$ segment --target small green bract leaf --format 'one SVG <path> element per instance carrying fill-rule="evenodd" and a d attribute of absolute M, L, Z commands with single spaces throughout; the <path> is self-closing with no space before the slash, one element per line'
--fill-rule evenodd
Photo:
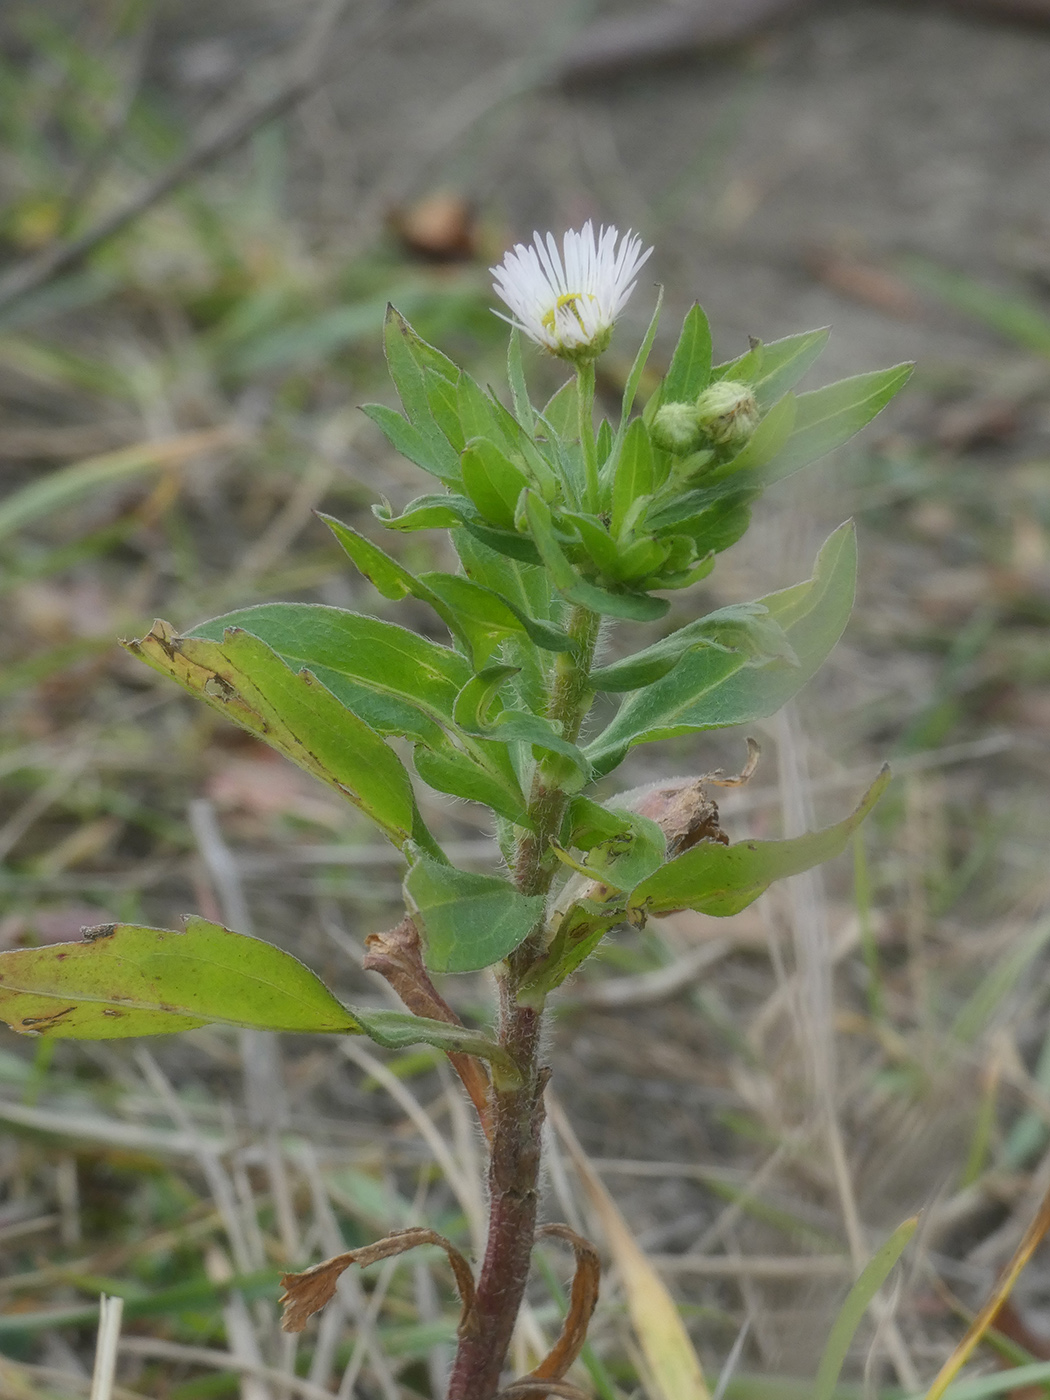
<path fill-rule="evenodd" d="M 271 945 L 193 916 L 182 933 L 118 923 L 87 931 L 84 941 L 0 953 L 0 1017 L 17 1031 L 63 1038 L 106 1039 L 166 1033 L 211 1023 L 284 1031 L 361 1033 L 362 1027 L 313 973 L 291 955 Z"/>
<path fill-rule="evenodd" d="M 629 908 L 653 915 L 687 907 L 717 918 L 732 915 L 746 907 L 776 880 L 795 875 L 833 858 L 844 850 L 852 834 L 874 806 L 890 781 L 889 769 L 884 769 L 851 815 L 832 827 L 779 841 L 747 840 L 727 845 L 705 839 L 667 864 L 632 891 Z"/>
<path fill-rule="evenodd" d="M 402 1049 L 415 1044 L 429 1044 L 447 1053 L 469 1054 L 498 1066 L 505 1075 L 514 1073 L 513 1063 L 509 1055 L 487 1035 L 460 1025 L 390 1010 L 359 1011 L 357 1015 L 361 1028 L 373 1041 L 387 1049 Z"/>
<path fill-rule="evenodd" d="M 498 877 L 462 871 L 419 853 L 408 871 L 404 884 L 406 902 L 421 928 L 426 947 L 426 965 L 434 971 L 448 973 L 480 970 L 497 962 L 513 951 L 539 923 L 544 913 L 544 898 L 521 895 L 509 882 Z"/>

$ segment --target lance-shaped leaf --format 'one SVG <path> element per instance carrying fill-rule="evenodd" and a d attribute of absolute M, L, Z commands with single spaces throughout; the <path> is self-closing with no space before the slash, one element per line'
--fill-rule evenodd
<path fill-rule="evenodd" d="M 263 641 L 242 630 L 227 630 L 221 642 L 177 636 L 169 624 L 158 621 L 144 639 L 123 643 L 128 650 L 199 698 L 342 793 L 379 825 L 398 848 L 411 837 L 437 851 L 419 816 L 407 771 L 381 737 L 337 699 L 310 671 L 293 672 Z"/>
<path fill-rule="evenodd" d="M 778 455 L 789 439 L 794 428 L 797 414 L 797 400 L 793 394 L 787 393 L 766 413 L 741 451 L 729 461 L 706 474 L 705 479 L 709 484 L 742 471 L 757 469 L 764 466 Z"/>
<path fill-rule="evenodd" d="M 798 396 L 795 428 L 783 449 L 762 471 L 763 480 L 769 482 L 781 479 L 818 459 L 849 440 L 877 415 L 902 388 L 912 373 L 913 365 L 906 363 L 888 369 L 855 376 Z"/>
<path fill-rule="evenodd" d="M 0 1017 L 17 1031 L 64 1038 L 103 1039 L 167 1033 L 211 1023 L 284 1031 L 361 1033 L 361 1024 L 332 995 L 314 973 L 288 953 L 269 944 L 192 916 L 183 933 L 118 923 L 87 930 L 83 941 L 0 953 Z"/>
<path fill-rule="evenodd" d="M 361 1028 L 374 1042 L 387 1049 L 397 1050 L 420 1044 L 426 1044 L 452 1055 L 469 1055 L 486 1061 L 495 1067 L 504 1085 L 519 1077 L 511 1057 L 487 1034 L 458 1024 L 391 1010 L 357 1010 L 355 1016 Z"/>
<path fill-rule="evenodd" d="M 537 646 L 556 651 L 571 650 L 574 644 L 565 632 L 551 623 L 532 617 L 527 608 L 520 606 L 502 593 L 464 576 L 430 571 L 417 577 L 370 540 L 334 518 L 321 514 L 322 518 L 359 570 L 386 597 L 397 601 L 409 595 L 427 603 L 473 655 L 477 666 L 483 665 L 503 637 L 518 631 L 527 634 Z M 504 565 L 504 575 L 510 574 L 510 567 Z"/>
<path fill-rule="evenodd" d="M 712 372 L 712 379 L 741 380 L 751 384 L 760 407 L 767 408 L 798 383 L 823 351 L 829 337 L 829 328 L 821 328 L 810 332 L 797 334 L 766 344 L 755 342 L 749 351 L 735 360 L 718 366 Z"/>
<path fill-rule="evenodd" d="M 468 443 L 461 456 L 461 467 L 464 489 L 485 519 L 498 527 L 509 531 L 514 528 L 515 509 L 521 493 L 530 483 L 526 475 L 494 442 L 486 438 L 475 438 Z"/>
<path fill-rule="evenodd" d="M 611 528 L 613 535 L 620 537 L 624 532 L 625 520 L 639 499 L 652 493 L 654 482 L 653 450 L 647 427 L 641 418 L 635 418 L 627 429 L 616 463 L 611 496 Z"/>
<path fill-rule="evenodd" d="M 841 635 L 849 616 L 855 587 L 856 549 L 853 526 L 848 522 L 833 533 L 819 553 L 811 580 L 758 600 L 783 631 L 796 660 L 779 660 L 760 667 L 749 665 L 751 659 L 744 651 L 725 652 L 709 646 L 688 652 L 668 674 L 629 696 L 607 728 L 585 751 L 599 776 L 617 766 L 632 745 L 703 730 L 744 723 L 772 714 L 797 692 L 816 671 Z"/>
<path fill-rule="evenodd" d="M 413 499 L 399 515 L 393 515 L 385 504 L 372 506 L 373 512 L 386 528 L 406 532 L 434 529 L 453 529 L 459 525 L 476 521 L 478 517 L 477 509 L 466 496 L 429 494 Z"/>
<path fill-rule="evenodd" d="M 375 423 L 395 451 L 424 470 L 450 485 L 458 484 L 458 457 L 444 436 L 434 431 L 425 432 L 388 406 L 379 404 L 362 404 L 362 412 Z"/>
<path fill-rule="evenodd" d="M 519 826 L 531 827 L 526 804 L 506 746 L 484 740 L 477 743 L 485 752 L 485 764 L 449 744 L 439 749 L 432 749 L 417 743 L 414 752 L 414 763 L 420 778 L 435 790 L 466 800 L 481 803 Z"/>
<path fill-rule="evenodd" d="M 662 640 L 629 657 L 591 671 L 589 682 L 598 690 L 614 692 L 634 690 L 648 685 L 670 672 L 688 652 L 706 646 L 741 654 L 749 665 L 761 665 L 773 660 L 782 660 L 794 666 L 799 663 L 784 630 L 763 602 L 730 605 L 681 628 Z"/>
<path fill-rule="evenodd" d="M 712 344 L 710 328 L 704 311 L 697 302 L 687 313 L 679 340 L 663 383 L 662 403 L 693 402 L 707 386 L 711 375 L 711 354 Z"/>
<path fill-rule="evenodd" d="M 268 644 L 292 669 L 307 667 L 340 701 L 377 732 L 400 735 L 436 745 L 442 744 L 441 725 L 452 726 L 455 697 L 471 676 L 471 667 L 462 655 L 395 624 L 380 619 L 323 605 L 274 603 L 239 610 L 198 625 L 186 635 L 220 643 L 228 628 L 241 628 Z"/>
<path fill-rule="evenodd" d="M 517 632 L 525 634 L 538 646 L 551 651 L 570 651 L 576 645 L 564 630 L 549 622 L 534 618 L 524 609 L 502 594 L 464 576 L 438 572 L 428 572 L 419 576 L 430 592 L 438 596 L 458 621 L 460 626 L 473 637 L 475 648 L 480 637 L 489 637 L 495 640 Z"/>
<path fill-rule="evenodd" d="M 393 307 L 388 307 L 384 335 L 388 368 L 410 423 L 384 406 L 370 405 L 364 410 L 378 425 L 396 450 L 450 485 L 458 480 L 458 453 L 441 430 L 433 401 L 444 386 L 454 396 L 459 371 L 453 363 L 421 339 Z"/>
<path fill-rule="evenodd" d="M 658 914 L 686 907 L 718 918 L 735 914 L 751 903 L 773 882 L 806 871 L 842 853 L 851 836 L 881 796 L 890 779 L 889 769 L 884 769 L 853 812 L 837 825 L 785 840 L 747 840 L 725 845 L 706 839 L 680 855 L 633 889 L 628 908 L 644 914 Z"/>
<path fill-rule="evenodd" d="M 418 852 L 404 880 L 406 902 L 422 935 L 426 950 L 425 961 L 430 970 L 447 973 L 477 971 L 500 961 L 518 947 L 543 918 L 544 900 L 539 896 L 524 896 L 503 878 L 459 870 Z"/>

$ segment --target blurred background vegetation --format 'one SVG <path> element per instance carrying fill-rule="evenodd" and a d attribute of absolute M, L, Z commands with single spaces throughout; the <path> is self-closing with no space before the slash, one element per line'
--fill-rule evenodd
<path fill-rule="evenodd" d="M 852 513 L 862 530 L 861 596 L 851 630 L 823 674 L 765 735 L 758 777 L 722 804 L 734 836 L 842 812 L 883 757 L 898 778 L 848 860 L 718 925 L 689 914 L 617 939 L 565 995 L 551 1052 L 556 1083 L 594 1167 L 680 1301 L 705 1367 L 739 1400 L 801 1395 L 855 1266 L 911 1210 L 927 1209 L 902 1282 L 857 1336 L 849 1384 L 887 1395 L 930 1378 L 1018 1239 L 1050 1179 L 1050 912 L 1046 852 L 1050 826 L 1050 17 L 1036 4 L 814 3 L 561 4 L 558 0 L 313 0 L 7 0 L 0 17 L 0 947 L 66 940 L 109 918 L 172 926 L 191 909 L 287 946 L 359 1002 L 383 991 L 356 969 L 364 936 L 396 919 L 400 866 L 349 808 L 122 654 L 113 639 L 272 598 L 312 598 L 430 628 L 428 615 L 372 595 L 311 513 L 321 508 L 372 531 L 371 503 L 415 492 L 417 472 L 393 457 L 356 405 L 389 397 L 378 334 L 387 300 L 477 376 L 500 385 L 505 343 L 486 270 L 512 241 L 593 218 L 636 229 L 657 248 L 604 366 L 612 402 L 661 281 L 669 299 L 656 365 L 692 299 L 707 306 L 722 359 L 747 342 L 832 323 L 832 346 L 814 382 L 915 357 L 914 385 L 852 450 L 768 495 L 752 532 L 660 626 L 800 579 L 827 530 Z M 86 1394 L 100 1289 L 127 1299 L 118 1395 L 440 1397 L 456 1318 L 441 1260 L 393 1261 L 364 1275 L 297 1344 L 276 1333 L 279 1273 L 407 1223 L 428 1223 L 469 1245 L 479 1230 L 478 1149 L 455 1090 L 430 1051 L 384 1057 L 315 1040 L 251 1038 L 209 1029 L 164 1042 L 64 1045 L 0 1037 L 0 1393 L 20 1400 Z M 593 1230 L 612 1261 L 582 1377 L 602 1398 L 655 1395 L 639 1359 L 593 1178 L 553 1135 L 547 1214 Z M 1050 1266 L 1036 1256 L 980 1368 L 1050 1354 Z M 633 760 L 628 782 L 740 765 L 742 734 L 656 745 Z M 557 1328 L 566 1260 L 543 1256 L 516 1352 L 521 1369 Z M 492 835 L 468 807 L 430 797 L 426 813 L 462 864 L 493 862 Z M 458 1007 L 484 1014 L 484 979 L 457 978 L 447 991 Z M 528 366 L 538 399 L 559 380 L 538 353 Z M 418 536 L 396 541 L 414 565 L 435 545 Z"/>

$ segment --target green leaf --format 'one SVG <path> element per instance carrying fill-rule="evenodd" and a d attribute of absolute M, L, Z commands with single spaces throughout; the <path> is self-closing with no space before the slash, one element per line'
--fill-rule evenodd
<path fill-rule="evenodd" d="M 640 499 L 651 494 L 654 482 L 653 452 L 647 427 L 641 418 L 635 418 L 627 429 L 616 463 L 611 496 L 611 532 L 618 537 L 622 535 L 626 517 Z"/>
<path fill-rule="evenodd" d="M 856 1332 L 867 1309 L 885 1282 L 918 1227 L 918 1219 L 917 1215 L 904 1221 L 872 1256 L 853 1285 L 841 1307 L 829 1333 L 811 1394 L 813 1400 L 833 1400 L 836 1384 Z"/>
<path fill-rule="evenodd" d="M 511 326 L 508 350 L 508 380 L 511 390 L 515 414 L 518 421 L 528 434 L 533 434 L 535 427 L 535 414 L 528 392 L 523 363 L 521 334 L 517 327 Z"/>
<path fill-rule="evenodd" d="M 763 479 L 768 482 L 779 480 L 808 465 L 849 440 L 879 413 L 908 381 L 914 365 L 905 363 L 889 369 L 855 376 L 798 397 L 795 429 L 784 448 L 763 472 Z"/>
<path fill-rule="evenodd" d="M 526 803 L 505 746 L 496 744 L 491 747 L 500 752 L 502 764 L 494 760 L 486 767 L 472 757 L 448 745 L 438 749 L 431 749 L 419 743 L 414 749 L 414 765 L 421 779 L 436 790 L 466 800 L 483 804 L 515 824 L 527 828 L 531 826 L 526 810 Z"/>
<path fill-rule="evenodd" d="M 373 512 L 386 528 L 407 532 L 429 529 L 451 529 L 463 524 L 474 521 L 477 517 L 477 509 L 467 497 L 456 495 L 441 495 L 431 494 L 416 498 L 408 504 L 400 515 L 392 515 L 386 505 L 373 506 Z"/>
<path fill-rule="evenodd" d="M 506 411 L 492 398 L 466 372 L 461 372 L 457 385 L 457 410 L 465 445 L 475 439 L 497 442 L 500 446 L 511 447 L 513 440 L 507 438 L 504 427 Z"/>
<path fill-rule="evenodd" d="M 821 328 L 810 332 L 793 335 L 767 344 L 756 342 L 752 348 L 738 359 L 716 367 L 712 373 L 712 379 L 738 379 L 751 384 L 761 409 L 767 408 L 797 384 L 823 351 L 829 335 L 829 328 Z"/>
<path fill-rule="evenodd" d="M 756 470 L 774 459 L 788 441 L 795 425 L 797 413 L 797 400 L 793 394 L 787 393 L 767 412 L 742 450 L 728 462 L 705 475 L 705 483 L 710 484 L 745 470 Z"/>
<path fill-rule="evenodd" d="M 387 1049 L 397 1050 L 421 1043 L 433 1046 L 447 1053 L 471 1055 L 489 1062 L 501 1069 L 505 1080 L 520 1078 L 512 1060 L 505 1050 L 484 1033 L 455 1024 L 391 1010 L 358 1011 L 357 1018 L 362 1029 L 373 1041 Z"/>
<path fill-rule="evenodd" d="M 559 776 L 559 786 L 566 791 L 575 791 L 590 781 L 593 775 L 590 763 L 578 746 L 561 737 L 547 720 L 534 714 L 518 710 L 504 710 L 484 733 L 492 740 L 506 743 L 521 742 L 531 744 L 535 756 L 558 756 L 569 764 Z"/>
<path fill-rule="evenodd" d="M 465 731 L 482 735 L 490 724 L 493 705 L 499 711 L 503 703 L 496 704 L 499 692 L 504 686 L 506 681 L 517 674 L 517 668 L 511 665 L 495 664 L 482 670 L 470 678 L 455 699 L 455 721 Z"/>
<path fill-rule="evenodd" d="M 775 881 L 806 871 L 842 853 L 851 836 L 881 796 L 890 779 L 889 769 L 884 769 L 853 812 L 839 824 L 794 838 L 773 841 L 747 840 L 727 845 L 705 839 L 661 868 L 632 891 L 629 908 L 647 914 L 659 914 L 686 907 L 714 917 L 731 916 L 746 907 Z"/>
<path fill-rule="evenodd" d="M 464 488 L 483 516 L 496 526 L 510 531 L 514 529 L 515 510 L 521 493 L 529 484 L 527 477 L 490 439 L 474 438 L 468 443 L 461 456 L 461 469 Z"/>
<path fill-rule="evenodd" d="M 658 289 L 656 305 L 645 335 L 626 380 L 621 407 L 620 435 L 626 430 L 636 394 L 658 330 L 665 288 L 661 285 Z M 603 459 L 599 451 L 599 461 Z"/>
<path fill-rule="evenodd" d="M 462 655 L 388 621 L 323 605 L 271 603 L 240 610 L 197 625 L 186 636 L 221 643 L 227 628 L 240 628 L 267 643 L 292 669 L 307 667 L 334 696 L 378 732 L 402 735 L 429 743 L 440 742 L 437 725 L 452 725 L 456 696 L 472 675 L 470 665 Z"/>
<path fill-rule="evenodd" d="M 450 378 L 453 384 L 460 373 L 455 366 L 431 346 L 427 346 L 393 307 L 389 307 L 384 330 L 384 339 L 388 368 L 408 417 L 425 444 L 432 461 L 441 464 L 441 469 L 434 473 L 454 482 L 458 474 L 457 454 L 437 425 L 431 400 L 432 394 Z M 385 415 L 380 425 L 385 432 L 392 424 Z M 428 470 L 435 470 L 425 462 L 418 462 Z"/>
<path fill-rule="evenodd" d="M 420 853 L 408 870 L 404 884 L 406 903 L 420 926 L 426 947 L 426 964 L 432 970 L 445 973 L 476 971 L 486 968 L 508 956 L 534 930 L 543 918 L 544 900 L 541 896 L 524 896 L 504 878 L 461 871 Z"/>
<path fill-rule="evenodd" d="M 296 674 L 263 642 L 245 631 L 229 630 L 220 642 L 177 636 L 169 624 L 158 621 L 144 639 L 125 643 L 126 649 L 209 705 L 339 791 L 381 827 L 392 842 L 400 848 L 411 836 L 437 851 L 417 811 L 409 777 L 397 757 L 378 734 L 356 716 L 307 670 Z"/>
<path fill-rule="evenodd" d="M 670 606 L 667 600 L 636 592 L 613 592 L 588 581 L 580 579 L 563 592 L 567 599 L 602 615 L 637 621 L 654 621 L 665 615 Z"/>
<path fill-rule="evenodd" d="M 848 522 L 832 534 L 819 553 L 811 580 L 758 600 L 785 635 L 798 664 L 778 660 L 761 667 L 750 666 L 747 653 L 722 651 L 708 646 L 686 653 L 675 668 L 643 690 L 635 691 L 624 703 L 606 730 L 585 750 L 598 775 L 610 772 L 634 744 L 747 722 L 772 714 L 797 692 L 816 671 L 841 635 L 849 616 L 855 587 L 856 547 L 853 526 Z"/>
<path fill-rule="evenodd" d="M 661 403 L 693 402 L 708 385 L 711 375 L 711 333 L 705 313 L 697 302 L 690 310 L 685 319 L 680 337 L 663 383 Z"/>
<path fill-rule="evenodd" d="M 452 540 L 469 580 L 496 593 L 515 609 L 519 616 L 527 616 L 542 625 L 558 626 L 567 610 L 561 599 L 554 594 L 547 573 L 537 564 L 510 558 L 493 549 L 470 531 L 460 530 L 453 533 Z M 529 709 L 539 712 L 545 702 L 547 681 L 545 659 L 536 646 L 518 644 L 516 638 L 508 637 L 503 645 L 504 658 L 521 667 L 521 673 L 513 687 Z"/>
<path fill-rule="evenodd" d="M 363 412 L 380 430 L 394 449 L 408 460 L 451 486 L 458 484 L 458 457 L 444 437 L 436 433 L 426 434 L 390 407 L 379 404 L 367 404 L 361 406 Z"/>
<path fill-rule="evenodd" d="M 745 533 L 750 521 L 750 505 L 761 495 L 761 488 L 748 477 L 742 482 L 735 476 L 711 486 L 704 486 L 688 492 L 648 517 L 646 526 L 659 536 L 684 534 L 693 539 L 697 554 L 719 553 L 732 545 Z"/>
<path fill-rule="evenodd" d="M 566 593 L 578 580 L 578 576 L 566 556 L 556 536 L 550 507 L 534 492 L 527 492 L 524 497 L 524 511 L 530 535 L 552 581 L 559 591 Z"/>
<path fill-rule="evenodd" d="M 514 602 L 494 590 L 463 576 L 429 571 L 419 576 L 419 580 L 444 604 L 459 626 L 470 638 L 476 655 L 479 641 L 484 638 L 495 645 L 502 637 L 516 633 L 527 635 L 536 645 L 544 649 L 559 652 L 572 650 L 575 644 L 566 632 L 550 623 L 532 617 Z"/>
<path fill-rule="evenodd" d="M 87 931 L 84 941 L 0 953 L 0 1017 L 17 1031 L 63 1038 L 106 1039 L 166 1033 L 211 1023 L 284 1031 L 360 1033 L 362 1027 L 310 970 L 289 954 L 269 944 L 192 916 L 183 933 L 124 924 L 106 925 Z"/>
<path fill-rule="evenodd" d="M 670 672 L 686 654 L 698 648 L 711 647 L 741 654 L 749 665 L 760 665 L 772 660 L 782 660 L 797 666 L 798 660 L 783 628 L 762 602 L 730 605 L 680 629 L 644 650 L 604 667 L 595 668 L 590 675 L 590 683 L 596 690 L 616 692 L 633 690 L 648 686 Z"/>
<path fill-rule="evenodd" d="M 660 869 L 666 856 L 666 839 L 659 825 L 650 819 L 625 810 L 612 808 L 604 810 L 616 820 L 618 828 L 615 833 L 597 842 L 588 850 L 585 866 L 594 879 L 616 891 L 629 891 Z"/>
<path fill-rule="evenodd" d="M 579 417 L 577 383 L 576 378 L 570 378 L 549 400 L 542 411 L 541 416 L 544 422 L 557 436 L 569 441 L 577 440 L 579 436 Z"/>
<path fill-rule="evenodd" d="M 373 542 L 334 517 L 318 512 L 318 516 L 328 527 L 362 575 L 369 580 L 381 595 L 392 600 L 400 600 L 407 596 L 416 596 L 417 579 L 412 573 Z"/>

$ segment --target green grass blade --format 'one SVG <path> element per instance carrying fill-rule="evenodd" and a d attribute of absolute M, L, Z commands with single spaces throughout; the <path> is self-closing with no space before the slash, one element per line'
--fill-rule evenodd
<path fill-rule="evenodd" d="M 831 1400 L 844 1362 L 854 1336 L 866 1310 L 893 1268 L 917 1227 L 919 1217 L 911 1217 L 900 1225 L 869 1261 L 848 1294 L 832 1327 L 818 1370 L 812 1394 L 812 1400 Z"/>

